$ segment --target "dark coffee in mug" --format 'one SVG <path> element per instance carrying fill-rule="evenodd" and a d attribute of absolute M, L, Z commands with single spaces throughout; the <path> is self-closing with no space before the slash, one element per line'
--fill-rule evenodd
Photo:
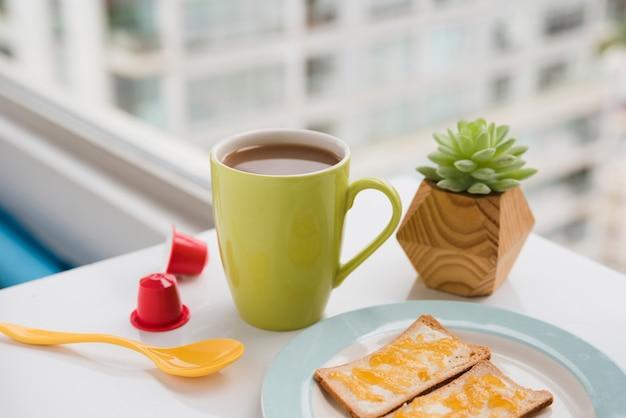
<path fill-rule="evenodd" d="M 349 183 L 350 152 L 346 144 L 333 136 L 313 131 L 283 128 L 252 131 L 231 137 L 214 146 L 211 152 L 211 178 L 214 216 L 222 261 L 232 295 L 241 317 L 254 326 L 275 331 L 288 331 L 311 325 L 322 317 L 331 290 L 335 288 L 394 232 L 401 218 L 401 203 L 396 191 L 381 180 L 368 178 Z M 340 263 L 341 246 L 345 216 L 359 192 L 366 189 L 378 190 L 387 196 L 393 208 L 392 217 L 383 231 L 364 249 L 344 264 Z"/>
<path fill-rule="evenodd" d="M 312 146 L 292 144 L 267 144 L 241 148 L 230 153 L 224 157 L 223 163 L 228 166 L 241 171 L 266 175 L 296 175 L 319 171 L 337 164 L 342 159 L 330 151 Z"/>

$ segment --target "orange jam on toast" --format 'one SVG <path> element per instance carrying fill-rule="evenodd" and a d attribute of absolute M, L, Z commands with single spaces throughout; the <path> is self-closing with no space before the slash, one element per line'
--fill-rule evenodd
<path fill-rule="evenodd" d="M 440 397 L 429 395 L 415 399 L 411 404 L 395 413 L 392 418 L 426 418 L 431 417 L 466 418 L 479 415 L 486 408 L 515 415 L 518 411 L 517 403 L 525 398 L 526 394 L 521 390 L 517 390 L 512 394 L 507 394 L 506 385 L 499 377 L 490 374 L 478 377 L 470 376 L 464 384 L 461 391 Z M 445 412 L 433 412 L 432 407 L 436 405 L 445 406 Z M 494 413 L 494 417 L 501 416 Z"/>
<path fill-rule="evenodd" d="M 447 337 L 426 342 L 423 335 L 419 335 L 415 338 L 404 337 L 381 349 L 370 357 L 366 366 L 353 368 L 350 374 L 346 372 L 333 371 L 328 377 L 340 380 L 358 399 L 379 402 L 385 401 L 383 397 L 373 392 L 372 386 L 377 386 L 396 395 L 409 393 L 411 388 L 424 381 L 428 380 L 432 373 L 445 369 L 445 359 L 453 355 L 459 345 L 459 341 L 454 338 Z"/>

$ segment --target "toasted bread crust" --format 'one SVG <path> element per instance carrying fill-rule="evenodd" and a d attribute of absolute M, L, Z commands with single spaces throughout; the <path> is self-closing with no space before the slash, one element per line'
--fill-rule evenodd
<path fill-rule="evenodd" d="M 553 400 L 553 394 L 546 390 L 538 390 L 538 391 L 523 387 L 518 384 L 505 374 L 497 367 L 489 361 L 482 361 L 473 367 L 485 365 L 489 367 L 491 372 L 506 381 L 529 392 L 534 400 L 533 404 L 522 410 L 518 418 L 527 417 L 552 404 Z"/>
<path fill-rule="evenodd" d="M 319 373 L 319 370 L 314 373 L 314 378 L 322 387 L 325 391 L 333 397 L 333 399 L 341 405 L 343 409 L 347 411 L 351 417 L 356 418 L 371 418 L 368 416 L 360 415 L 352 409 L 351 405 L 342 399 L 327 382 Z M 370 417 L 372 418 L 376 418 L 375 416 Z"/>
<path fill-rule="evenodd" d="M 552 404 L 553 400 L 553 394 L 546 390 L 540 390 L 536 391 L 528 388 L 522 387 L 524 390 L 529 391 L 534 399 L 534 402 L 521 411 L 518 418 L 522 418 L 531 416 L 540 410 Z M 502 379 L 507 381 L 516 386 L 521 386 L 507 376 L 498 368 L 492 363 L 488 361 L 480 361 L 475 367 L 483 364 L 483 363 L 489 366 L 492 372 Z"/>
<path fill-rule="evenodd" d="M 516 418 L 522 418 L 529 417 L 553 403 L 553 395 L 549 392 L 545 390 L 536 391 L 528 388 L 522 387 L 506 375 L 488 360 L 482 360 L 459 378 L 431 392 L 425 396 L 436 395 L 440 392 L 444 392 L 452 386 L 461 384 L 462 381 L 469 376 L 479 374 L 486 368 L 489 373 L 497 376 L 501 379 L 506 381 L 513 386 L 522 389 L 532 396 L 527 402 L 530 403 L 520 410 Z M 394 411 L 382 418 L 393 418 L 397 410 Z M 402 409 L 402 407 L 397 409 Z"/>
<path fill-rule="evenodd" d="M 547 391 L 543 391 L 541 392 L 545 392 L 549 395 L 549 399 L 547 399 L 541 403 L 536 405 L 536 406 L 523 413 L 519 418 L 525 418 L 533 416 L 536 413 L 545 408 L 549 406 L 553 403 L 553 397 L 551 393 Z"/>
<path fill-rule="evenodd" d="M 465 372 L 481 360 L 486 360 L 490 358 L 490 351 L 488 347 L 465 343 L 471 350 L 468 361 L 460 365 L 451 368 L 440 374 L 436 380 L 434 379 L 426 386 L 413 393 L 409 393 L 396 402 L 391 403 L 381 410 L 373 413 L 369 413 L 359 410 L 347 400 L 342 397 L 329 383 L 327 374 L 334 369 L 352 363 L 352 362 L 330 368 L 319 368 L 314 374 L 314 378 L 326 392 L 330 395 L 354 418 L 377 418 L 390 412 L 398 408 L 405 403 L 420 395 L 431 391 L 447 383 L 452 379 Z M 458 339 L 455 335 L 438 322 L 435 318 L 430 315 L 422 315 L 416 320 L 409 327 L 391 342 L 387 345 L 390 345 L 404 337 L 407 333 L 411 333 L 413 330 L 421 325 L 425 325 L 432 329 L 443 333 L 453 338 Z"/>

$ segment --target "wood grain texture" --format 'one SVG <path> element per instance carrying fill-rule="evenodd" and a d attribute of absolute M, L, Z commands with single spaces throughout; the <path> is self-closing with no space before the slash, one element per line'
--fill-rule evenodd
<path fill-rule="evenodd" d="M 397 238 L 411 262 L 427 286 L 433 288 L 464 296 L 482 296 L 490 294 L 499 286 L 509 273 L 534 223 L 534 219 L 521 189 L 517 187 L 506 192 L 482 196 L 444 191 L 427 181 L 423 180 L 398 230 Z"/>

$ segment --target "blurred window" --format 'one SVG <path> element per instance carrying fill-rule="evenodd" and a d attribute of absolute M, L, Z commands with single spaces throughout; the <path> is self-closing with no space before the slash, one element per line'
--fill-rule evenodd
<path fill-rule="evenodd" d="M 551 1 L 447 0 L 0 0 L 0 95 L 5 111 L 1 118 L 17 124 L 108 175 L 112 172 L 129 189 L 153 198 L 159 194 L 143 176 L 147 174 L 204 199 L 210 183 L 205 152 L 221 137 L 239 130 L 273 126 L 305 127 L 342 136 L 364 158 L 358 171 L 394 175 L 406 172 L 433 144 L 426 131 L 454 125 L 454 118 L 484 116 L 513 124 L 524 145 L 531 145 L 527 158 L 541 173 L 529 182 L 530 187 L 545 185 L 565 190 L 567 201 L 557 192 L 548 191 L 542 197 L 558 216 L 555 229 L 579 216 L 576 209 L 564 215 L 552 201 L 575 209 L 586 196 L 576 196 L 562 179 L 586 166 L 604 170 L 609 162 L 594 156 L 620 157 L 612 149 L 624 143 L 623 111 L 615 77 L 599 68 L 606 59 L 595 53 L 597 40 L 609 34 L 615 24 L 604 17 L 624 18 L 626 0 L 557 0 Z M 161 193 L 164 207 L 189 206 L 169 193 Z M 416 145 L 419 155 L 405 155 L 405 145 Z M 585 186 L 585 176 L 577 173 L 571 183 Z M 167 129 L 167 133 L 141 125 L 146 121 Z M 86 141 L 64 140 L 66 131 Z M 388 147 L 372 145 L 377 141 L 391 141 Z M 207 205 L 197 204 L 203 220 Z M 119 113 L 120 108 L 138 120 Z M 53 122 L 60 129 L 46 129 Z"/>
<path fill-rule="evenodd" d="M 50 8 L 51 26 L 52 36 L 55 42 L 58 44 L 62 43 L 65 35 L 65 27 L 63 19 L 63 3 L 59 0 L 50 0 Z"/>
<path fill-rule="evenodd" d="M 308 58 L 306 62 L 306 85 L 307 95 L 310 97 L 317 97 L 329 94 L 335 90 L 337 83 L 337 56 L 330 54 L 325 54 L 323 55 L 313 56 Z"/>
<path fill-rule="evenodd" d="M 572 222 L 566 224 L 562 227 L 552 233 L 556 241 L 570 244 L 581 240 L 585 237 L 587 230 L 588 226 L 588 222 L 584 219 L 579 219 Z"/>
<path fill-rule="evenodd" d="M 583 167 L 583 168 L 570 174 L 569 176 L 564 179 L 563 183 L 568 187 L 575 193 L 583 193 L 591 188 L 592 173 L 590 167 Z"/>
<path fill-rule="evenodd" d="M 284 27 L 284 0 L 215 0 L 211 1 L 205 0 L 184 0 L 184 32 L 186 46 L 190 49 L 201 49 L 233 41 L 244 40 L 255 40 L 259 37 L 263 38 L 281 33 Z"/>
<path fill-rule="evenodd" d="M 0 55 L 2 55 L 8 58 L 12 58 L 14 56 L 13 51 L 10 45 L 3 40 L 0 40 Z"/>
<path fill-rule="evenodd" d="M 65 37 L 65 26 L 63 18 L 63 3 L 59 0 L 52 0 L 50 1 L 52 42 L 54 47 L 52 53 L 55 78 L 62 84 L 66 82 L 66 60 Z"/>
<path fill-rule="evenodd" d="M 568 76 L 568 66 L 566 62 L 556 62 L 543 67 L 540 69 L 538 77 L 538 90 L 543 91 L 548 90 L 565 82 Z"/>
<path fill-rule="evenodd" d="M 544 20 L 544 35 L 549 37 L 561 35 L 579 28 L 583 25 L 585 17 L 585 11 L 584 4 L 578 4 L 574 5 L 568 5 L 548 10 Z"/>
<path fill-rule="evenodd" d="M 410 37 L 407 35 L 400 38 L 377 43 L 371 47 L 369 57 L 369 62 L 367 66 L 370 76 L 370 83 L 372 87 L 377 87 L 386 84 L 405 82 L 412 72 L 413 43 Z"/>
<path fill-rule="evenodd" d="M 161 90 L 161 81 L 159 77 L 152 76 L 143 78 L 133 78 L 120 75 L 113 75 L 113 82 L 116 106 L 131 114 L 141 118 L 157 126 L 162 126 L 165 120 Z"/>
<path fill-rule="evenodd" d="M 441 73 L 451 71 L 457 68 L 457 64 L 461 64 L 472 51 L 473 37 L 473 33 L 470 27 L 464 26 L 449 26 L 445 27 L 433 29 L 426 38 L 422 56 L 420 62 L 421 67 L 425 73 L 441 75 Z"/>
<path fill-rule="evenodd" d="M 451 5 L 468 3 L 473 0 L 432 0 L 435 6 L 447 6 Z"/>
<path fill-rule="evenodd" d="M 160 42 L 159 29 L 156 22 L 156 5 L 155 0 L 107 0 L 106 5 L 107 21 L 108 25 L 110 42 L 114 45 L 126 50 L 137 52 L 148 52 L 160 48 Z"/>
<path fill-rule="evenodd" d="M 326 133 L 332 135 L 336 135 L 337 131 L 337 122 L 329 120 L 323 120 L 321 121 L 317 121 L 309 123 L 306 127 L 306 129 Z"/>
<path fill-rule="evenodd" d="M 306 0 L 306 17 L 307 25 L 312 28 L 328 25 L 336 21 L 338 16 L 338 8 L 339 2 L 335 0 Z"/>
<path fill-rule="evenodd" d="M 404 135 L 409 133 L 417 128 L 417 107 L 415 102 L 405 99 L 393 104 L 373 109 L 367 117 L 368 125 L 366 136 L 370 141 L 376 141 Z"/>
<path fill-rule="evenodd" d="M 508 101 L 511 97 L 512 83 L 511 77 L 508 75 L 501 75 L 496 77 L 491 81 L 490 88 L 490 95 L 491 103 L 496 104 L 500 104 Z"/>
<path fill-rule="evenodd" d="M 239 115 L 256 111 L 266 110 L 281 103 L 284 97 L 284 68 L 277 64 L 239 70 L 189 81 L 187 86 L 188 92 L 188 105 L 190 117 L 193 122 L 211 121 L 229 117 L 233 118 Z"/>
<path fill-rule="evenodd" d="M 380 19 L 403 16 L 409 15 L 413 9 L 413 0 L 370 0 L 369 14 L 372 19 Z"/>
<path fill-rule="evenodd" d="M 444 121 L 451 120 L 459 116 L 463 111 L 467 101 L 463 99 L 463 94 L 467 94 L 466 90 L 462 95 L 461 92 L 456 90 L 442 90 L 431 94 L 426 98 L 424 107 L 421 113 L 423 123 L 427 126 L 436 124 Z"/>
<path fill-rule="evenodd" d="M 600 136 L 599 127 L 599 118 L 597 114 L 594 113 L 589 115 L 583 116 L 570 120 L 567 125 L 573 136 L 579 143 L 587 143 L 596 140 Z"/>
<path fill-rule="evenodd" d="M 609 19 L 620 20 L 626 19 L 626 0 L 608 0 L 607 7 L 607 16 Z"/>
<path fill-rule="evenodd" d="M 6 0 L 0 0 L 0 55 L 8 58 L 12 58 L 14 54 L 11 45 L 9 37 L 6 30 L 6 22 L 8 13 L 6 4 Z"/>
<path fill-rule="evenodd" d="M 493 30 L 492 42 L 495 50 L 499 52 L 505 52 L 510 51 L 513 47 L 513 42 L 511 34 L 510 29 L 506 22 L 502 21 L 499 21 L 495 23 Z"/>
<path fill-rule="evenodd" d="M 527 131 L 524 135 L 524 142 L 531 147 L 528 153 L 531 154 L 528 159 L 541 159 L 541 154 L 548 148 L 553 149 L 576 148 L 583 144 L 598 140 L 600 135 L 599 128 L 600 119 L 597 112 L 591 112 L 556 123 L 542 129 Z"/>

